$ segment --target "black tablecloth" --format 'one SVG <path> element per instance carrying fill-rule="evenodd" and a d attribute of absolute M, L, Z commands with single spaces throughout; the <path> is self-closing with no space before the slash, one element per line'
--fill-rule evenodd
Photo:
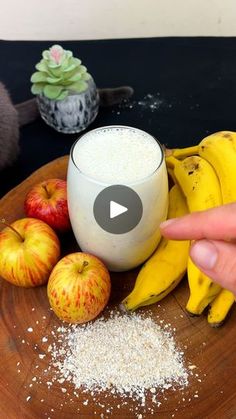
<path fill-rule="evenodd" d="M 100 108 L 99 115 L 89 129 L 104 125 L 117 124 L 129 125 L 143 129 L 153 135 L 169 147 L 185 146 L 195 143 L 208 134 L 223 129 L 236 130 L 236 38 L 153 38 L 149 39 L 136 39 L 112 40 L 56 42 L 73 51 L 74 55 L 80 58 L 93 76 L 98 87 L 120 86 L 125 84 L 133 86 L 135 93 L 130 103 L 110 108 Z M 12 167 L 0 172 L 0 192 L 1 196 L 42 165 L 58 157 L 68 153 L 77 135 L 59 134 L 40 120 L 22 128 L 20 139 L 21 152 L 17 161 Z M 32 96 L 30 92 L 30 76 L 34 71 L 34 67 L 41 57 L 42 50 L 47 49 L 55 42 L 30 42 L 0 41 L 0 77 L 10 92 L 14 103 L 26 100 Z"/>

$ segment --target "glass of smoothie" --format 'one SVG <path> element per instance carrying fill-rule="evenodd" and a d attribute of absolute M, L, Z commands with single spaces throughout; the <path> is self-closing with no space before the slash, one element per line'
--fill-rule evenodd
<path fill-rule="evenodd" d="M 163 150 L 161 144 L 151 135 L 139 129 L 126 126 L 116 126 L 112 125 L 91 130 L 80 137 L 71 148 L 67 177 L 67 186 L 69 214 L 73 231 L 81 251 L 93 254 L 102 260 L 111 271 L 125 271 L 136 267 L 149 258 L 156 248 L 161 238 L 159 228 L 160 223 L 166 219 L 168 207 L 168 179 Z M 129 231 L 113 234 L 100 226 L 94 214 L 94 203 L 101 192 L 114 185 L 121 185 L 132 189 L 138 196 L 142 203 L 142 213 L 139 223 Z"/>

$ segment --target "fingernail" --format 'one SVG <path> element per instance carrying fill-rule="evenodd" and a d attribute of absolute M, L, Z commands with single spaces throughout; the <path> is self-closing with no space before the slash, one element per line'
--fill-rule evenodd
<path fill-rule="evenodd" d="M 206 240 L 201 240 L 194 243 L 191 248 L 190 253 L 192 259 L 195 264 L 204 269 L 209 270 L 213 269 L 216 263 L 218 256 L 218 252 L 214 244 Z"/>
<path fill-rule="evenodd" d="M 173 219 L 169 219 L 161 223 L 160 226 L 161 229 L 164 229 L 172 224 L 174 224 L 176 222 L 176 218 L 171 218 Z"/>

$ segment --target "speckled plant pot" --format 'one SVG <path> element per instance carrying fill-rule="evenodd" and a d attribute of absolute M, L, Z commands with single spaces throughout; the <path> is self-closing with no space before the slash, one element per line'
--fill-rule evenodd
<path fill-rule="evenodd" d="M 68 97 L 63 100 L 51 100 L 42 95 L 37 95 L 37 102 L 42 119 L 50 126 L 59 132 L 71 134 L 80 132 L 87 128 L 94 120 L 98 114 L 99 106 L 99 95 L 93 79 L 89 79 L 87 90 L 81 93 L 71 93 Z"/>

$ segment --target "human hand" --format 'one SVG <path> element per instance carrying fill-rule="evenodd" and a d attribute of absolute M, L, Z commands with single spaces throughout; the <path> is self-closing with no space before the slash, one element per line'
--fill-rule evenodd
<path fill-rule="evenodd" d="M 195 240 L 190 249 L 190 256 L 199 269 L 207 275 L 214 281 L 218 283 L 223 287 L 231 291 L 236 295 L 236 202 L 203 211 L 195 212 L 179 218 L 168 220 L 160 225 L 162 235 L 169 239 L 178 240 Z"/>

